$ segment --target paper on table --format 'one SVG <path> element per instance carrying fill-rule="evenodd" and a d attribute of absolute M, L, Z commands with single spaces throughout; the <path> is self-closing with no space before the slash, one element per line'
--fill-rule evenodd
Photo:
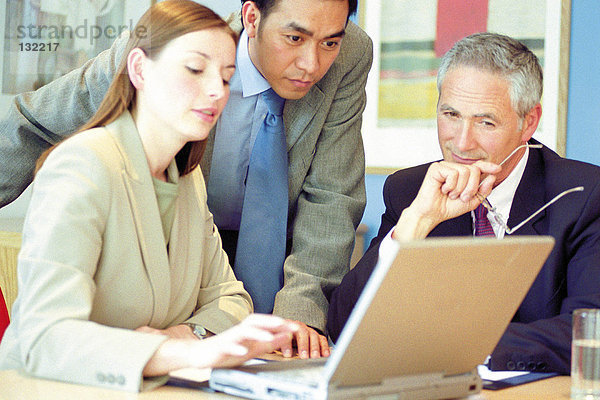
<path fill-rule="evenodd" d="M 176 370 L 169 373 L 170 378 L 175 378 L 187 381 L 196 382 L 200 383 L 208 381 L 211 372 L 210 368 L 185 368 Z"/>
<path fill-rule="evenodd" d="M 183 368 L 170 372 L 169 375 L 172 378 L 190 382 L 202 383 L 208 381 L 210 377 L 211 372 L 211 368 Z M 260 359 L 253 359 L 248 361 L 243 365 L 248 365 L 261 364 L 267 362 Z"/>
<path fill-rule="evenodd" d="M 525 371 L 517 371 L 519 372 L 511 371 L 491 371 L 487 366 L 483 365 L 479 365 L 477 368 L 479 374 L 482 380 L 493 381 L 498 381 L 519 376 L 525 375 L 531 372 Z"/>
<path fill-rule="evenodd" d="M 551 377 L 559 375 L 555 372 L 533 372 L 521 371 L 517 372 L 511 371 L 491 371 L 484 365 L 480 365 L 478 368 L 478 372 L 482 380 L 484 389 L 491 390 L 496 390 L 523 384 Z"/>

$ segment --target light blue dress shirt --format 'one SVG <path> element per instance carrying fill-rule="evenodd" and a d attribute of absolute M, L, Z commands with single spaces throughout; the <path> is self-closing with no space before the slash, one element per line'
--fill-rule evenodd
<path fill-rule="evenodd" d="M 215 223 L 220 230 L 239 230 L 245 188 L 245 184 L 250 156 L 254 142 L 268 110 L 264 101 L 259 94 L 270 88 L 268 81 L 263 77 L 253 64 L 248 53 L 248 37 L 245 31 L 242 31 L 237 51 L 236 70 L 230 82 L 230 97 L 216 126 L 216 132 L 209 179 L 207 185 L 208 205 L 214 216 Z"/>

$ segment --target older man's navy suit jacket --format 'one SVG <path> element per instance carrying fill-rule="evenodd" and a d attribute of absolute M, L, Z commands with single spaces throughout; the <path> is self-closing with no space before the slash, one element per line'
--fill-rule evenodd
<path fill-rule="evenodd" d="M 554 371 L 569 375 L 571 354 L 571 312 L 577 308 L 600 308 L 600 167 L 562 158 L 547 148 L 542 149 L 530 149 L 528 162 L 511 207 L 508 226 L 515 226 L 564 190 L 581 185 L 586 189 L 582 192 L 571 193 L 562 198 L 516 232 L 515 235 L 552 235 L 556 245 L 491 356 L 490 368 L 497 370 L 519 370 Z M 401 213 L 415 197 L 430 164 L 426 164 L 397 172 L 387 178 L 383 191 L 386 208 L 377 237 L 371 243 L 366 253 L 354 269 L 348 273 L 332 295 L 327 325 L 329 335 L 336 341 L 377 261 L 380 242 L 397 222 Z M 468 213 L 439 224 L 428 236 L 470 236 L 473 230 L 471 215 Z"/>

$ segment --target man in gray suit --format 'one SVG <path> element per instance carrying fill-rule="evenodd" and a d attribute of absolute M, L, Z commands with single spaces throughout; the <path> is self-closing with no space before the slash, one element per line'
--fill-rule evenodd
<path fill-rule="evenodd" d="M 360 220 L 366 201 L 364 183 L 364 154 L 360 130 L 366 99 L 365 84 L 372 60 L 372 43 L 366 34 L 347 19 L 357 8 L 357 0 L 242 0 L 241 13 L 229 18 L 233 28 L 241 31 L 240 19 L 244 26 L 239 45 L 236 76 L 231 80 L 231 97 L 214 134 L 209 137 L 202 165 L 209 192 L 209 205 L 216 207 L 231 195 L 231 183 L 246 173 L 251 145 L 230 145 L 229 139 L 249 142 L 256 136 L 258 93 L 255 88 L 256 78 L 263 79 L 280 96 L 286 99 L 283 113 L 288 155 L 288 209 L 286 258 L 283 267 L 283 286 L 274 299 L 273 313 L 299 323 L 302 328 L 281 350 L 285 356 L 290 355 L 294 340 L 301 358 L 329 356 L 328 340 L 321 334 L 325 328 L 329 295 L 347 271 L 354 240 L 354 231 Z M 36 91 L 16 96 L 4 120 L 0 121 L 0 206 L 6 205 L 17 197 L 32 180 L 35 161 L 43 150 L 74 132 L 93 115 L 106 91 L 122 55 L 127 38 L 122 37 L 108 50 L 78 69 Z M 230 257 L 234 256 L 237 243 L 237 229 L 218 225 L 228 217 L 211 207 Z M 225 179 L 229 188 L 211 181 L 210 166 L 238 164 Z M 227 145 L 219 146 L 220 137 L 225 137 Z M 233 186 L 235 191 L 244 190 Z"/>

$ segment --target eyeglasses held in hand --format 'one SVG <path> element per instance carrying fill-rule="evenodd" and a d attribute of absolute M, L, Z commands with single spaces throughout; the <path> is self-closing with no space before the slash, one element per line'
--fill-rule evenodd
<path fill-rule="evenodd" d="M 549 206 L 564 196 L 570 193 L 584 190 L 584 186 L 578 186 L 564 191 L 560 193 L 547 203 L 516 226 L 512 228 L 510 228 L 497 211 L 489 202 L 486 197 L 483 197 L 480 193 L 476 193 L 478 198 L 486 209 L 492 214 L 496 223 L 504 229 L 506 234 L 511 234 L 515 232 L 540 213 Z M 542 148 L 542 144 L 526 144 L 516 147 L 499 165 L 501 166 L 520 149 L 525 147 L 532 148 Z"/>

